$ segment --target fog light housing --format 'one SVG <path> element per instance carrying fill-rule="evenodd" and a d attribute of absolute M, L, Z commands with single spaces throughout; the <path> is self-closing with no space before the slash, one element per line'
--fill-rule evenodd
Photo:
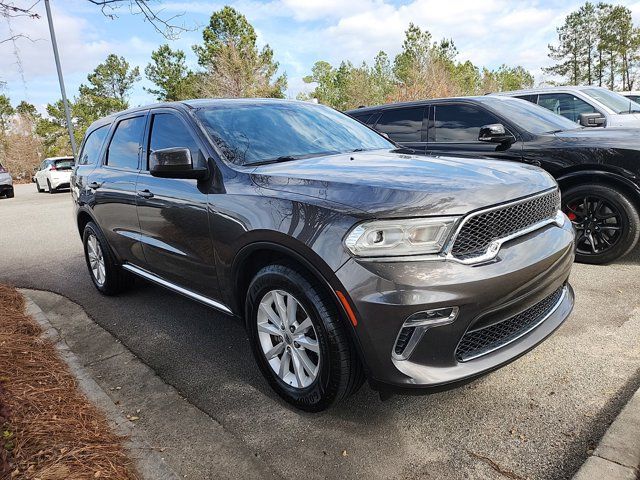
<path fill-rule="evenodd" d="M 407 360 L 424 334 L 428 329 L 449 324 L 455 320 L 458 314 L 459 307 L 445 307 L 443 308 L 433 309 L 414 313 L 406 319 L 397 336 L 392 354 L 393 358 L 400 360 Z"/>

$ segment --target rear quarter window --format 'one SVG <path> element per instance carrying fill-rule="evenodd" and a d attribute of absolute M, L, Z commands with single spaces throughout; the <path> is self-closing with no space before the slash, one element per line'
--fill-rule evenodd
<path fill-rule="evenodd" d="M 78 165 L 94 165 L 98 163 L 100 156 L 103 144 L 109 129 L 109 125 L 105 125 L 89 133 L 84 142 L 78 161 Z"/>

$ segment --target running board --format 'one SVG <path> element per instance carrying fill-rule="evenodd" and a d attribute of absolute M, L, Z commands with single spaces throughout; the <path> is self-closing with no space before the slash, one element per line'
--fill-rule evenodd
<path fill-rule="evenodd" d="M 124 263 L 122 268 L 138 276 L 192 299 L 230 315 L 233 315 L 232 311 L 225 305 L 219 302 L 179 286 L 145 270 L 130 264 Z"/>

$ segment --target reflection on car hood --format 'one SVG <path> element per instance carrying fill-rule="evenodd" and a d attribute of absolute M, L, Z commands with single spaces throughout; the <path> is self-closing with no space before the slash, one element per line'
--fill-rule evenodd
<path fill-rule="evenodd" d="M 428 215 L 459 215 L 483 207 L 534 194 L 555 186 L 555 182 L 550 175 L 538 168 L 505 161 L 444 156 L 409 155 L 377 150 L 373 151 L 325 156 L 257 167 L 253 173 L 254 182 L 260 187 L 313 197 L 356 208 L 376 217 L 402 217 Z"/>
<path fill-rule="evenodd" d="M 613 148 L 621 148 L 640 149 L 640 129 L 636 128 L 606 128 L 599 127 L 595 128 L 587 128 L 565 131 L 554 134 L 558 139 L 570 141 L 573 146 L 579 147 L 581 145 L 592 147 Z"/>

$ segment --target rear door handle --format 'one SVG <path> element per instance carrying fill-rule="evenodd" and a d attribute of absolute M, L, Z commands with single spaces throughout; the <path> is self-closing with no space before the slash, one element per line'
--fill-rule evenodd
<path fill-rule="evenodd" d="M 88 187 L 93 190 L 95 190 L 101 187 L 102 183 L 94 182 L 92 182 L 88 184 Z"/>
<path fill-rule="evenodd" d="M 154 195 L 150 190 L 146 189 L 145 190 L 139 191 L 137 192 L 138 196 L 142 197 L 143 198 L 153 198 L 154 196 Z"/>

